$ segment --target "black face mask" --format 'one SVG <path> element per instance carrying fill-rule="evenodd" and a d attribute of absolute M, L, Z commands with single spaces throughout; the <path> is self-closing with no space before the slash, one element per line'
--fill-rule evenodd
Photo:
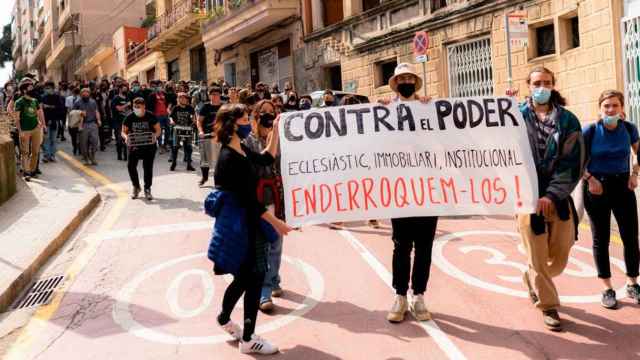
<path fill-rule="evenodd" d="M 275 115 L 271 113 L 262 113 L 261 112 L 259 121 L 260 125 L 266 128 L 272 128 L 273 126 L 273 122 L 275 119 Z"/>
<path fill-rule="evenodd" d="M 416 91 L 415 86 L 416 88 L 415 84 L 411 84 L 406 83 L 402 84 L 398 84 L 397 89 L 398 87 L 398 91 L 402 97 L 407 98 L 411 97 L 415 92 Z"/>
<path fill-rule="evenodd" d="M 37 91 L 32 89 L 32 90 L 27 91 L 27 95 L 33 98 L 37 97 Z"/>
<path fill-rule="evenodd" d="M 88 102 L 89 101 L 89 97 L 87 96 L 82 96 L 82 100 L 85 102 Z"/>

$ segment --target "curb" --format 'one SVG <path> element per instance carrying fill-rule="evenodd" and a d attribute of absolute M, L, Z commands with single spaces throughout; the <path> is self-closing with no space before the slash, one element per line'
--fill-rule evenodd
<path fill-rule="evenodd" d="M 97 190 L 95 196 L 83 207 L 78 212 L 70 222 L 66 225 L 62 231 L 53 238 L 46 247 L 34 260 L 11 284 L 4 292 L 0 294 L 0 313 L 8 311 L 13 302 L 18 298 L 29 284 L 33 281 L 34 275 L 38 273 L 44 264 L 63 247 L 73 234 L 101 202 L 101 197 Z M 77 172 L 68 162 L 67 166 L 71 168 L 75 172 Z"/>

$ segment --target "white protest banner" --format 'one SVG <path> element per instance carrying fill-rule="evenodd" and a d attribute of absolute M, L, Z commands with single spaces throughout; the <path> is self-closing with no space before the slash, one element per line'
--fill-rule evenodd
<path fill-rule="evenodd" d="M 281 165 L 284 187 L 287 222 L 293 226 L 335 222 L 420 216 L 485 215 L 508 215 L 534 212 L 537 199 L 537 178 L 525 123 L 514 98 L 480 98 L 438 99 L 426 104 L 418 102 L 394 102 L 389 105 L 367 104 L 309 110 L 282 114 L 279 130 L 282 150 Z"/>

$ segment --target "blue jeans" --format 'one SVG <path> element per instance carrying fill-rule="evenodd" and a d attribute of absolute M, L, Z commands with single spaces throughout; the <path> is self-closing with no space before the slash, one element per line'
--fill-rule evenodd
<path fill-rule="evenodd" d="M 56 141 L 58 133 L 57 128 L 57 123 L 58 122 L 54 121 L 47 126 L 47 133 L 45 137 L 43 145 L 44 147 L 44 155 L 45 159 L 54 158 L 57 150 L 56 145 Z"/>
<path fill-rule="evenodd" d="M 260 301 L 262 303 L 271 299 L 271 294 L 274 289 L 280 288 L 280 277 L 279 273 L 282 257 L 282 250 L 283 240 L 282 236 L 278 236 L 277 240 L 268 246 L 267 260 L 268 262 L 268 270 L 265 276 Z"/>

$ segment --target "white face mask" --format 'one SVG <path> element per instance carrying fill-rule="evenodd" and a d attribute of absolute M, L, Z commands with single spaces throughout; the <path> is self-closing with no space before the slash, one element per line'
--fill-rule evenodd
<path fill-rule="evenodd" d="M 134 109 L 134 111 L 135 115 L 139 117 L 143 117 L 145 113 L 145 110 L 141 109 Z"/>

